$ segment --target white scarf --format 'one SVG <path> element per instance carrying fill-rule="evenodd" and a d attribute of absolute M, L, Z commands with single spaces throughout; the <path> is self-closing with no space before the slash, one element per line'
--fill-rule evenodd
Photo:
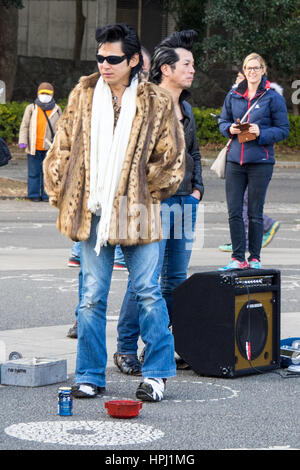
<path fill-rule="evenodd" d="M 136 98 L 138 83 L 137 76 L 133 78 L 130 86 L 126 88 L 122 98 L 121 112 L 114 131 L 114 115 L 111 91 L 109 85 L 100 77 L 96 85 L 93 96 L 91 118 L 90 163 L 90 195 L 88 201 L 88 209 L 93 213 L 99 213 L 99 208 L 101 212 L 100 221 L 97 228 L 97 240 L 95 248 L 97 255 L 99 255 L 101 246 L 106 245 L 108 240 L 111 216 L 114 198 L 118 184 L 124 158 L 129 140 L 132 124 L 136 111 Z"/>

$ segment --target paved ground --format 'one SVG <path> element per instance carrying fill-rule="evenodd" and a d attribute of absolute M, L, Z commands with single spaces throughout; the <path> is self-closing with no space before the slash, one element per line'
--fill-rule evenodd
<path fill-rule="evenodd" d="M 0 307 L 0 352 L 6 359 L 11 351 L 20 351 L 24 358 L 45 357 L 53 359 L 62 358 L 67 360 L 68 378 L 64 383 L 35 388 L 0 385 L 0 449 L 87 449 L 136 451 L 145 449 L 157 452 L 168 450 L 237 449 L 300 449 L 299 412 L 299 378 L 286 378 L 286 371 L 282 369 L 265 373 L 227 379 L 200 376 L 192 371 L 179 372 L 177 377 L 169 380 L 165 402 L 158 404 L 145 404 L 138 418 L 124 421 L 111 418 L 106 413 L 104 401 L 115 398 L 134 398 L 139 379 L 122 375 L 114 368 L 112 357 L 116 347 L 116 330 L 118 314 L 126 286 L 127 272 L 114 272 L 109 300 L 107 330 L 108 363 L 106 396 L 89 401 L 75 401 L 73 417 L 63 418 L 56 415 L 57 391 L 59 386 L 73 383 L 77 341 L 66 338 L 66 332 L 73 323 L 78 291 L 78 269 L 66 267 L 72 242 L 61 236 L 55 228 L 56 210 L 47 204 L 3 198 L 0 202 L 0 288 L 2 293 Z M 266 203 L 266 212 L 281 220 L 281 227 L 272 244 L 263 250 L 262 259 L 265 268 L 280 269 L 282 278 L 281 293 L 281 338 L 300 337 L 300 225 L 299 184 L 300 168 L 276 168 Z M 223 181 L 217 180 L 205 166 L 204 173 L 206 192 L 199 214 L 196 240 L 188 274 L 211 271 L 228 261 L 229 255 L 218 250 L 218 245 L 229 240 Z M 17 178 L 26 182 L 25 160 L 19 160 L 0 170 L 0 176 Z"/>

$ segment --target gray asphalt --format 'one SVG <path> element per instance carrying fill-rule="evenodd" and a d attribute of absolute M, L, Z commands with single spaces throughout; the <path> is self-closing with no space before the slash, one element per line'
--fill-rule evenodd
<path fill-rule="evenodd" d="M 119 311 L 126 286 L 127 272 L 114 271 L 108 307 L 107 336 L 108 360 L 106 395 L 89 401 L 75 401 L 73 417 L 57 417 L 57 392 L 59 386 L 73 384 L 76 355 L 76 341 L 65 336 L 73 322 L 78 293 L 78 268 L 68 268 L 67 264 L 72 242 L 60 235 L 55 226 L 57 211 L 46 203 L 33 203 L 25 200 L 1 199 L 0 204 L 0 343 L 5 350 L 6 360 L 10 351 L 19 351 L 24 358 L 41 357 L 67 359 L 68 379 L 63 383 L 40 387 L 0 386 L 0 450 L 42 450 L 108 450 L 125 451 L 149 450 L 162 453 L 167 450 L 180 451 L 234 449 L 278 449 L 291 450 L 300 448 L 299 411 L 299 377 L 287 378 L 283 369 L 228 379 L 201 376 L 192 371 L 179 371 L 176 377 L 169 380 L 165 400 L 158 404 L 144 404 L 139 416 L 131 420 L 117 420 L 108 416 L 103 403 L 109 399 L 135 399 L 135 391 L 140 379 L 120 374 L 114 366 L 112 357 L 116 347 L 116 328 Z M 281 221 L 281 227 L 271 244 L 262 251 L 263 267 L 281 270 L 281 338 L 300 337 L 300 224 L 299 183 L 300 169 L 295 167 L 276 167 L 264 208 L 268 214 Z M 230 255 L 219 251 L 217 247 L 229 240 L 224 187 L 224 182 L 217 179 L 206 166 L 204 170 L 205 196 L 200 208 L 197 229 L 197 236 L 190 265 L 189 274 L 214 270 L 228 261 Z M 26 160 L 16 160 L 0 170 L 0 176 L 11 177 L 26 181 Z"/>

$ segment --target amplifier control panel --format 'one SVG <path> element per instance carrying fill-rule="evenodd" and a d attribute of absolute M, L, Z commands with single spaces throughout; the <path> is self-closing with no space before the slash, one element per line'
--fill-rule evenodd
<path fill-rule="evenodd" d="M 273 276 L 263 276 L 261 277 L 254 277 L 246 278 L 248 277 L 239 278 L 239 277 L 234 279 L 234 286 L 237 287 L 243 288 L 252 287 L 259 287 L 261 286 L 268 287 L 272 286 L 272 282 Z"/>
<path fill-rule="evenodd" d="M 273 275 L 258 276 L 240 277 L 236 276 L 224 275 L 221 278 L 221 284 L 225 285 L 229 285 L 238 288 L 261 287 L 269 287 L 273 285 Z"/>

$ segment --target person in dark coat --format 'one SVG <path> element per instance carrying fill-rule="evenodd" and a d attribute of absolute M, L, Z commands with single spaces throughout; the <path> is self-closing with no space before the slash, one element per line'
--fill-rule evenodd
<path fill-rule="evenodd" d="M 260 254 L 261 250 L 263 233 L 263 210 L 267 189 L 272 176 L 275 161 L 274 154 L 274 144 L 287 138 L 289 134 L 289 124 L 285 100 L 278 92 L 271 88 L 270 84 L 265 75 L 266 65 L 262 57 L 255 52 L 246 57 L 243 63 L 243 71 L 246 78 L 237 87 L 230 90 L 225 99 L 219 122 L 219 128 L 223 135 L 232 139 L 227 155 L 226 174 L 226 194 L 229 217 L 229 223 L 232 245 L 232 258 L 228 265 L 218 270 L 224 271 L 234 269 L 261 268 Z M 245 258 L 246 245 L 245 230 L 242 213 L 244 193 L 248 185 L 249 249 L 248 263 Z M 255 105 L 248 115 L 246 121 L 249 125 L 249 133 L 253 135 L 253 140 L 240 143 L 238 136 L 241 132 L 236 120 L 242 118 L 254 103 Z"/>
<path fill-rule="evenodd" d="M 263 218 L 264 232 L 262 242 L 262 248 L 268 246 L 273 239 L 275 235 L 280 227 L 280 221 L 276 220 L 272 218 L 267 214 L 263 212 Z M 248 250 L 248 189 L 247 187 L 244 194 L 243 209 L 243 219 L 245 227 L 246 243 L 246 250 Z M 237 74 L 236 81 L 232 88 L 236 88 L 246 78 L 243 72 L 242 65 Z M 227 243 L 219 246 L 219 250 L 225 252 L 232 252 L 232 243 Z M 272 82 L 269 86 L 283 96 L 283 88 L 276 83 Z M 216 115 L 217 119 L 221 116 L 217 116 Z"/>
<path fill-rule="evenodd" d="M 172 291 L 186 279 L 193 243 L 198 207 L 204 193 L 204 187 L 202 177 L 201 157 L 196 132 L 196 124 L 191 105 L 186 100 L 189 94 L 188 90 L 192 85 L 195 71 L 192 51 L 193 43 L 196 34 L 193 30 L 174 32 L 162 41 L 156 49 L 152 58 L 149 80 L 172 94 L 176 115 L 183 127 L 185 138 L 185 174 L 181 184 L 174 195 L 162 201 L 161 210 L 163 233 L 163 239 L 160 243 L 160 254 L 157 269 L 160 276 L 162 293 L 167 305 L 170 322 L 172 324 Z M 132 375 L 141 375 L 141 364 L 137 356 L 138 342 L 140 331 L 138 320 L 138 308 L 135 293 L 129 276 L 127 289 L 121 309 L 118 324 L 118 330 L 117 351 L 114 355 L 114 362 L 121 372 Z M 183 361 L 177 357 L 177 363 Z"/>
<path fill-rule="evenodd" d="M 3 166 L 7 165 L 10 159 L 12 158 L 11 155 L 10 151 L 4 140 L 0 137 L 0 167 Z"/>

